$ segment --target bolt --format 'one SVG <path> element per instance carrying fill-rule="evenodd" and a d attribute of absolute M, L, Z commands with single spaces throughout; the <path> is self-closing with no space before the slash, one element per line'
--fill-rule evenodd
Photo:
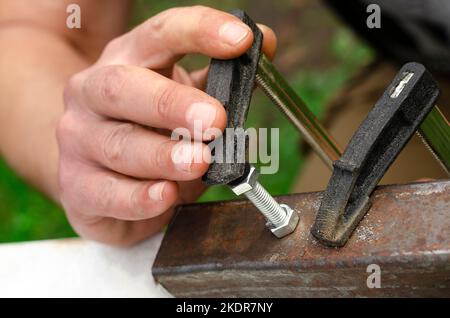
<path fill-rule="evenodd" d="M 279 204 L 261 184 L 257 180 L 259 174 L 255 167 L 248 165 L 245 173 L 243 177 L 229 185 L 234 193 L 238 195 L 244 194 L 265 217 L 268 221 L 266 225 L 272 232 L 276 236 L 279 238 L 283 237 L 293 232 L 299 220 L 298 214 L 285 204 Z"/>
<path fill-rule="evenodd" d="M 255 182 L 255 187 L 244 194 L 262 213 L 271 224 L 275 227 L 281 225 L 287 215 L 287 211 L 285 211 L 263 187 L 259 182 Z"/>

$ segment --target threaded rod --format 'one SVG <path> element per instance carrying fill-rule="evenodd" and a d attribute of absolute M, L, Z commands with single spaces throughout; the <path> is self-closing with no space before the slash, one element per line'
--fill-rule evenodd
<path fill-rule="evenodd" d="M 245 193 L 245 196 L 251 201 L 273 226 L 277 227 L 277 226 L 281 225 L 286 217 L 287 213 L 261 185 L 256 181 L 255 187 L 251 190 Z"/>

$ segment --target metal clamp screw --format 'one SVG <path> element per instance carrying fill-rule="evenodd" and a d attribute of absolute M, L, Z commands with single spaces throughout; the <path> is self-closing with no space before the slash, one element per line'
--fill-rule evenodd
<path fill-rule="evenodd" d="M 264 188 L 257 180 L 259 174 L 255 167 L 249 165 L 249 168 L 245 175 L 240 180 L 229 185 L 232 191 L 237 195 L 244 194 L 265 217 L 268 221 L 266 225 L 276 237 L 281 238 L 293 232 L 298 224 L 299 218 L 298 213 L 285 204 L 279 204 Z"/>

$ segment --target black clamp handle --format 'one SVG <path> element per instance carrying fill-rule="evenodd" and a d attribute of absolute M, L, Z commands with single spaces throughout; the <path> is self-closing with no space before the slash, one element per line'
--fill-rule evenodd
<path fill-rule="evenodd" d="M 331 178 L 325 191 L 311 233 L 322 243 L 329 246 L 343 246 L 359 222 L 370 208 L 370 196 L 374 189 L 389 167 L 420 125 L 435 104 L 440 92 L 438 85 L 423 65 L 416 63 L 409 63 L 404 65 L 388 88 L 381 97 L 353 136 L 341 158 L 333 163 L 334 169 Z"/>
<path fill-rule="evenodd" d="M 245 53 L 238 58 L 227 60 L 212 59 L 211 62 L 207 80 L 206 91 L 209 95 L 220 101 L 224 105 L 227 115 L 227 128 L 244 128 L 255 82 L 256 73 L 261 52 L 263 37 L 262 33 L 256 25 L 243 10 L 234 10 L 230 12 L 249 26 L 253 32 L 254 40 L 252 47 Z M 205 183 L 210 185 L 221 184 L 227 184 L 239 178 L 244 174 L 246 163 L 239 159 L 243 157 L 247 159 L 248 146 L 248 142 L 236 133 L 226 129 L 222 136 L 210 143 L 210 147 L 222 142 L 222 151 L 221 162 L 213 161 L 202 179 Z M 234 141 L 232 158 L 226 158 L 232 155 L 226 151 L 227 147 L 222 141 L 231 139 L 228 133 L 234 133 L 233 139 Z M 245 145 L 237 144 L 244 141 Z M 220 155 L 213 152 L 213 156 Z M 245 150 L 245 154 L 241 153 Z"/>

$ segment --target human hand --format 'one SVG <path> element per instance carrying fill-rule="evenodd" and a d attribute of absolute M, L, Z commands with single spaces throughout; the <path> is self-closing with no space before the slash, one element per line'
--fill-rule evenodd
<path fill-rule="evenodd" d="M 59 148 L 59 196 L 71 224 L 81 236 L 114 245 L 129 245 L 159 231 L 170 219 L 175 204 L 195 200 L 203 189 L 199 178 L 206 172 L 210 155 L 209 148 L 201 140 L 185 141 L 174 141 L 167 136 L 167 132 L 180 127 L 188 129 L 194 136 L 194 120 L 201 120 L 203 132 L 210 127 L 223 130 L 226 125 L 226 114 L 222 105 L 201 90 L 206 82 L 207 68 L 189 73 L 175 63 L 186 54 L 197 53 L 220 59 L 227 59 L 241 55 L 252 45 L 253 37 L 250 29 L 237 18 L 229 14 L 209 8 L 197 6 L 170 9 L 153 17 L 129 32 L 113 40 L 107 45 L 98 61 L 87 69 L 73 76 L 68 83 L 64 93 L 65 111 L 58 124 L 57 133 Z M 260 26 L 264 34 L 263 51 L 270 57 L 274 55 L 276 44 L 275 35 L 268 27 Z M 189 153 L 191 158 L 203 158 L 202 162 L 186 161 L 180 163 L 173 158 L 182 153 Z"/>

